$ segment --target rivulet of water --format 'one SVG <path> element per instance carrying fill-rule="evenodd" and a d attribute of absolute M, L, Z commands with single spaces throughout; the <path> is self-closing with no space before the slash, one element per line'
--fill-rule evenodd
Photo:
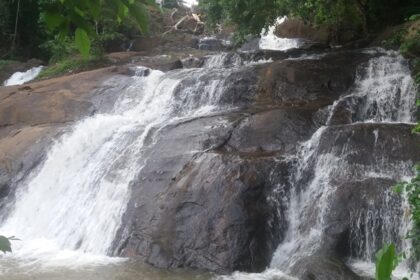
<path fill-rule="evenodd" d="M 27 82 L 34 80 L 40 73 L 44 67 L 42 66 L 37 66 L 39 67 L 34 67 L 24 72 L 17 72 L 13 74 L 10 78 L 5 81 L 4 82 L 4 86 L 21 85 Z"/>

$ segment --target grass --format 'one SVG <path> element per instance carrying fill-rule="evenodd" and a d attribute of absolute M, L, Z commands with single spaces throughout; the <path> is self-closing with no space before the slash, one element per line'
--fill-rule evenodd
<path fill-rule="evenodd" d="M 63 60 L 44 68 L 38 76 L 36 80 L 42 80 L 61 76 L 85 71 L 99 68 L 108 66 L 110 63 L 109 61 L 103 58 L 99 59 L 100 58 L 95 58 L 85 59 L 78 57 L 74 57 L 72 58 L 68 58 Z"/>

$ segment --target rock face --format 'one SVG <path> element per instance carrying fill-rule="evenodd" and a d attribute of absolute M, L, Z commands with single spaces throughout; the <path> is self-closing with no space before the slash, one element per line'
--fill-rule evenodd
<path fill-rule="evenodd" d="M 301 38 L 312 41 L 318 42 L 324 44 L 334 43 L 345 44 L 350 43 L 356 40 L 361 39 L 362 34 L 361 34 L 360 30 L 350 28 L 346 29 L 342 28 L 337 31 L 337 35 L 333 36 L 327 26 L 319 25 L 321 26 L 316 26 L 310 25 L 298 18 L 288 18 L 282 23 L 276 26 L 275 34 L 279 37 L 284 38 Z M 368 45 L 365 42 L 364 45 Z"/>
<path fill-rule="evenodd" d="M 203 50 L 216 51 L 226 51 L 232 48 L 232 44 L 231 41 L 226 39 L 214 37 L 205 37 L 199 40 L 198 48 Z"/>
<path fill-rule="evenodd" d="M 329 31 L 326 27 L 320 27 L 316 28 L 309 25 L 305 23 L 301 20 L 296 18 L 289 18 L 281 24 L 277 25 L 275 33 L 278 37 L 285 38 L 304 38 L 313 41 L 320 42 L 325 44 L 329 43 L 330 36 Z"/>
<path fill-rule="evenodd" d="M 164 132 L 148 157 L 153 158 L 140 173 L 138 181 L 133 186 L 133 192 L 124 223 L 127 227 L 122 230 L 122 242 L 117 245 L 117 253 L 127 256 L 137 256 L 158 267 L 183 267 L 204 268 L 219 272 L 225 272 L 237 269 L 246 270 L 262 270 L 269 261 L 278 241 L 283 225 L 278 223 L 281 214 L 274 210 L 278 208 L 269 198 L 274 187 L 266 179 L 277 164 L 272 157 L 266 157 L 266 152 L 258 150 L 243 157 L 235 152 L 225 151 L 233 130 L 237 123 L 246 121 L 246 116 L 232 115 L 233 119 L 229 129 L 216 124 L 225 122 L 226 116 L 201 119 L 169 128 Z M 191 154 L 191 151 L 204 149 L 208 148 L 208 152 L 200 154 Z"/>
<path fill-rule="evenodd" d="M 315 59 L 276 60 L 272 63 L 233 67 L 227 76 L 223 94 L 217 105 L 236 109 L 219 111 L 213 114 L 173 122 L 162 128 L 157 137 L 144 140 L 152 144 L 143 154 L 147 161 L 131 184 L 131 198 L 110 254 L 137 258 L 152 265 L 163 268 L 187 267 L 226 273 L 236 270 L 249 271 L 262 271 L 268 266 L 277 247 L 285 238 L 290 224 L 286 217 L 293 187 L 303 191 L 317 176 L 316 169 L 325 157 L 337 157 L 341 165 L 329 165 L 330 185 L 333 190 L 329 204 L 331 211 L 324 217 L 325 231 L 321 237 L 322 249 L 302 259 L 290 269 L 292 273 L 304 279 L 360 279 L 345 266 L 344 258 L 360 255 L 364 250 L 356 249 L 354 240 L 363 239 L 359 232 L 353 231 L 358 215 L 383 203 L 383 192 L 395 183 L 395 175 L 387 179 L 362 176 L 366 170 L 373 172 L 389 172 L 403 162 L 420 162 L 419 144 L 420 136 L 411 134 L 411 126 L 407 124 L 395 124 L 353 123 L 345 110 L 336 105 L 332 125 L 323 130 L 299 181 L 293 181 L 299 144 L 309 140 L 327 121 L 325 114 L 333 103 L 348 92 L 355 80 L 356 68 L 374 55 L 358 52 L 332 52 Z M 69 125 L 87 116 L 110 109 L 119 93 L 128 83 L 128 76 L 135 72 L 131 67 L 115 67 L 27 85 L 0 89 L 0 204 L 0 208 L 6 209 L 7 202 L 12 200 L 15 186 L 42 160 L 52 139 L 68 129 Z M 207 62 L 202 58 L 181 60 L 164 58 L 155 60 L 144 59 L 136 63 L 151 67 L 158 65 L 165 71 L 186 67 L 204 66 Z M 303 234 L 314 226 L 313 217 L 319 213 L 317 197 L 302 218 L 308 221 L 298 230 Z M 221 75 L 216 67 L 207 77 L 210 81 Z M 181 88 L 196 80 L 185 79 L 176 87 Z M 179 110 L 186 106 L 181 99 Z M 380 216 L 377 224 L 385 224 Z M 397 207 L 400 200 L 393 198 Z M 142 68 L 143 74 L 148 75 L 148 71 Z"/>
<path fill-rule="evenodd" d="M 306 258 L 301 259 L 292 269 L 292 273 L 300 279 L 303 280 L 315 280 L 319 279 L 326 280 L 334 280 L 338 279 L 343 280 L 371 280 L 360 277 L 353 272 L 340 260 L 336 258 L 331 256 L 321 255 L 313 255 L 313 256 Z"/>
<path fill-rule="evenodd" d="M 296 153 L 296 143 L 308 140 L 319 126 L 316 121 L 318 112 L 346 93 L 353 82 L 356 66 L 369 57 L 354 53 L 333 54 L 315 63 L 303 60 L 278 61 L 274 63 L 245 68 L 230 76 L 225 98 L 220 101 L 242 107 L 239 112 L 195 119 L 164 129 L 152 150 L 145 156 L 151 159 L 141 171 L 136 182 L 132 183 L 132 197 L 121 229 L 116 240 L 114 254 L 139 258 L 155 266 L 164 268 L 177 267 L 189 267 L 225 273 L 237 270 L 260 271 L 266 268 L 276 247 L 283 239 L 288 226 L 285 216 L 290 188 L 289 176 L 294 162 L 287 157 Z M 195 153 L 190 151 L 206 151 L 201 153 Z"/>
<path fill-rule="evenodd" d="M 350 257 L 374 261 L 375 252 L 391 239 L 400 247 L 400 229 L 403 222 L 403 210 L 400 197 L 391 190 L 399 178 L 409 176 L 411 167 L 420 160 L 420 152 L 416 147 L 420 141 L 420 136 L 411 134 L 412 125 L 391 124 L 359 123 L 355 124 L 328 127 L 322 133 L 316 148 L 308 159 L 299 181 L 294 183 L 296 187 L 314 188 L 312 192 L 313 199 L 300 210 L 301 226 L 294 234 L 310 238 L 311 232 L 323 227 L 318 240 L 320 246 L 309 246 L 317 249 L 308 255 L 303 255 L 292 265 L 290 272 L 302 279 L 363 279 L 351 271 L 343 262 Z M 323 188 L 324 192 L 317 192 L 315 188 Z M 323 210 L 322 222 L 318 221 Z"/>

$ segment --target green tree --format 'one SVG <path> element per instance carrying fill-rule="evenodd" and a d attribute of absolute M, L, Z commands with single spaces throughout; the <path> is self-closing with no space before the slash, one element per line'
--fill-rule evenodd
<path fill-rule="evenodd" d="M 106 22 L 110 22 L 120 24 L 126 19 L 133 21 L 142 34 L 148 33 L 148 12 L 145 6 L 155 6 L 155 0 L 92 0 L 88 1 L 80 0 L 44 0 L 40 2 L 42 20 L 51 32 L 55 34 L 59 33 L 59 37 L 74 36 L 75 45 L 80 52 L 85 58 L 89 55 L 93 41 L 99 34 L 99 29 Z"/>
<path fill-rule="evenodd" d="M 300 18 L 310 24 L 327 26 L 330 30 L 332 40 L 337 40 L 341 32 L 349 29 L 356 30 L 360 30 L 360 34 L 365 34 L 369 32 L 374 31 L 383 26 L 402 21 L 407 14 L 414 14 L 420 12 L 420 2 L 411 0 L 357 0 L 353 1 L 343 0 L 200 0 L 200 6 L 206 15 L 210 26 L 227 21 L 236 25 L 238 29 L 238 34 L 242 37 L 248 34 L 259 34 L 262 28 L 273 23 L 276 18 L 280 16 L 288 15 Z"/>

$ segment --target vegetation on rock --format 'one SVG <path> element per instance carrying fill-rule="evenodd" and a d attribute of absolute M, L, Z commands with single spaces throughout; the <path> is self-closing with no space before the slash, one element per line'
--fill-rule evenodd
<path fill-rule="evenodd" d="M 398 47 L 403 55 L 409 59 L 413 67 L 413 75 L 418 89 L 420 89 L 420 15 L 414 15 L 408 18 L 408 28 L 403 28 L 399 30 L 389 39 L 383 42 L 384 46 L 389 47 Z M 409 233 L 405 238 L 411 239 L 412 245 L 410 257 L 412 261 L 416 262 L 420 261 L 420 165 L 415 166 L 415 177 L 408 182 L 401 182 L 395 187 L 396 192 L 407 197 L 410 209 L 409 210 L 412 227 Z M 376 280 L 390 280 L 393 271 L 397 265 L 401 258 L 396 254 L 394 245 L 390 244 L 383 247 L 377 254 L 376 269 Z M 420 133 L 420 122 L 417 122 L 417 126 L 413 129 L 413 133 Z M 402 256 L 406 257 L 406 252 L 402 252 Z M 420 99 L 416 102 L 420 107 Z"/>
<path fill-rule="evenodd" d="M 377 258 L 376 265 L 376 270 L 375 279 L 378 280 L 391 280 L 392 276 L 392 272 L 396 267 L 398 263 L 398 260 L 396 252 L 395 245 L 393 244 L 388 244 L 390 245 L 386 245 L 377 253 L 376 258 Z"/>

